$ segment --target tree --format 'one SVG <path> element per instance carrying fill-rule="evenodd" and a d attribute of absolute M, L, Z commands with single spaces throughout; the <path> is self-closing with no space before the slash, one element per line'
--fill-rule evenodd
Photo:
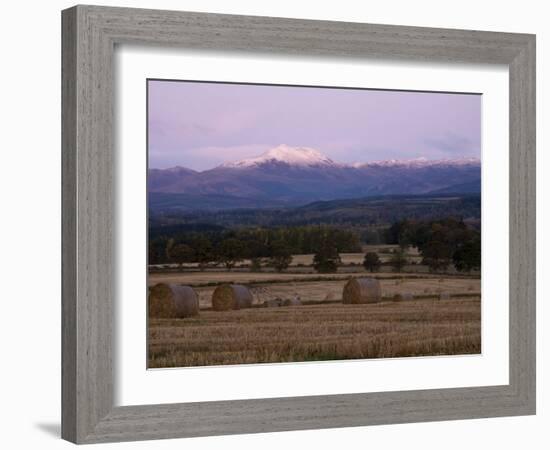
<path fill-rule="evenodd" d="M 326 239 L 324 239 L 318 251 L 315 253 L 313 261 L 313 266 L 318 273 L 327 273 L 336 272 L 341 260 L 340 256 L 336 247 L 332 245 L 332 243 Z"/>
<path fill-rule="evenodd" d="M 376 252 L 369 252 L 367 253 L 366 253 L 364 258 L 363 265 L 365 269 L 371 272 L 377 272 L 380 268 L 381 264 L 381 260 Z"/>
<path fill-rule="evenodd" d="M 167 261 L 166 250 L 166 245 L 167 239 L 163 238 L 157 238 L 149 240 L 148 247 L 148 264 L 152 265 L 165 263 Z"/>
<path fill-rule="evenodd" d="M 212 244 L 208 238 L 203 235 L 201 235 L 194 239 L 193 239 L 192 243 L 195 253 L 195 260 L 198 264 L 200 271 L 204 270 L 208 263 L 214 259 L 213 250 Z"/>
<path fill-rule="evenodd" d="M 362 241 L 366 244 L 375 245 L 381 244 L 382 242 L 380 230 L 376 229 L 371 229 L 364 231 L 361 236 Z"/>
<path fill-rule="evenodd" d="M 414 225 L 406 219 L 401 222 L 400 231 L 398 237 L 398 244 L 402 250 L 407 250 L 412 244 L 413 239 L 414 235 Z"/>
<path fill-rule="evenodd" d="M 270 259 L 270 264 L 279 272 L 283 272 L 281 271 L 286 270 L 292 261 L 292 252 L 289 246 L 282 241 L 277 241 L 272 244 L 272 255 Z"/>
<path fill-rule="evenodd" d="M 218 253 L 217 257 L 219 262 L 224 265 L 230 271 L 237 263 L 243 259 L 244 247 L 241 241 L 237 239 L 233 238 L 229 238 L 222 241 L 219 247 Z"/>
<path fill-rule="evenodd" d="M 452 258 L 455 266 L 458 271 L 469 272 L 472 270 L 479 270 L 481 266 L 481 240 L 476 236 L 475 238 L 466 242 L 455 251 Z"/>
<path fill-rule="evenodd" d="M 244 254 L 246 258 L 254 259 L 255 258 L 267 257 L 269 252 L 267 247 L 264 242 L 259 239 L 255 237 L 251 238 L 247 236 L 248 238 L 244 243 L 245 250 Z"/>
<path fill-rule="evenodd" d="M 399 248 L 394 251 L 394 252 L 390 260 L 390 264 L 395 272 L 401 272 L 403 268 L 408 262 L 405 252 L 400 248 Z"/>
<path fill-rule="evenodd" d="M 391 225 L 385 232 L 386 242 L 389 244 L 398 244 L 402 249 L 406 249 L 407 247 L 411 245 L 412 233 L 412 226 L 410 222 L 406 220 L 401 220 Z"/>
<path fill-rule="evenodd" d="M 422 263 L 428 265 L 430 272 L 444 271 L 447 269 L 451 261 L 452 249 L 450 245 L 442 241 L 431 239 L 422 250 L 422 254 L 423 258 Z"/>
<path fill-rule="evenodd" d="M 185 263 L 193 261 L 195 255 L 193 249 L 189 245 L 183 244 L 175 244 L 170 247 L 169 253 L 169 257 L 172 262 L 178 264 L 180 267 Z"/>
<path fill-rule="evenodd" d="M 170 254 L 172 249 L 175 245 L 175 240 L 172 238 L 171 238 L 167 240 L 165 246 L 165 256 L 167 261 L 170 261 L 171 259 L 171 258 Z"/>
<path fill-rule="evenodd" d="M 257 257 L 253 257 L 252 259 L 251 257 L 250 271 L 253 272 L 261 272 L 262 270 L 261 258 Z"/>

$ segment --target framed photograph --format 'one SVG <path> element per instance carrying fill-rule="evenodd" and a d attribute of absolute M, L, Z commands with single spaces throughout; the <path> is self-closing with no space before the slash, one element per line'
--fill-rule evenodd
<path fill-rule="evenodd" d="M 63 12 L 63 343 L 62 436 L 77 444 L 535 414 L 535 39 L 534 35 L 87 6 L 76 6 Z"/>

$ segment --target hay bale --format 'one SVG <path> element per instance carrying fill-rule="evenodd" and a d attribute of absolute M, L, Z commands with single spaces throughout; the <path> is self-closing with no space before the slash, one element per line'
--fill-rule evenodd
<path fill-rule="evenodd" d="M 149 318 L 183 318 L 199 315 L 199 300 L 197 295 L 192 287 L 172 284 L 160 283 L 149 288 L 148 309 Z"/>
<path fill-rule="evenodd" d="M 301 300 L 297 297 L 295 297 L 291 299 L 286 299 L 282 302 L 282 306 L 298 306 L 302 305 L 302 304 Z"/>
<path fill-rule="evenodd" d="M 279 298 L 274 298 L 276 299 L 272 299 L 264 301 L 263 305 L 265 306 L 263 307 L 278 307 L 282 306 L 283 302 L 283 300 Z"/>
<path fill-rule="evenodd" d="M 223 311 L 249 308 L 252 306 L 253 298 L 251 292 L 246 286 L 234 284 L 222 284 L 215 289 L 212 296 L 212 306 L 214 311 Z"/>
<path fill-rule="evenodd" d="M 447 292 L 441 292 L 439 295 L 439 300 L 449 300 L 450 298 L 450 294 Z"/>
<path fill-rule="evenodd" d="M 414 297 L 412 293 L 406 292 L 402 292 L 404 293 L 396 293 L 393 298 L 393 301 L 410 301 L 414 300 Z"/>
<path fill-rule="evenodd" d="M 381 288 L 380 283 L 377 279 L 371 278 L 353 278 L 348 281 L 345 286 L 343 291 L 342 298 L 344 304 L 353 304 L 376 303 L 381 301 Z"/>

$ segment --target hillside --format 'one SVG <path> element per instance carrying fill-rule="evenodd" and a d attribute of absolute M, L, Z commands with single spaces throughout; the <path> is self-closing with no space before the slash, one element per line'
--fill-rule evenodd
<path fill-rule="evenodd" d="M 200 210 L 190 211 L 174 210 L 160 214 L 151 214 L 150 219 L 151 233 L 155 234 L 168 225 L 177 227 L 180 223 L 188 228 L 191 224 L 206 226 L 216 225 L 226 227 L 257 226 L 270 227 L 290 225 L 300 225 L 323 224 L 341 226 L 368 226 L 386 224 L 405 219 L 427 220 L 450 216 L 473 219 L 479 219 L 481 214 L 481 199 L 479 194 L 463 195 L 443 195 L 395 196 L 384 196 L 316 202 L 297 207 L 275 208 L 255 208 L 220 210 Z"/>

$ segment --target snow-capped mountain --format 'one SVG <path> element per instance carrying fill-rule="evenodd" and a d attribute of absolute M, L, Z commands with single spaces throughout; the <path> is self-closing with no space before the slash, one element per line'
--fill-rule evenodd
<path fill-rule="evenodd" d="M 467 166 L 465 165 L 480 166 L 480 158 L 470 157 L 448 159 L 430 160 L 420 156 L 419 158 L 402 160 L 395 159 L 367 162 L 359 162 L 352 164 L 352 167 L 358 168 L 373 167 L 423 167 L 446 166 Z"/>
<path fill-rule="evenodd" d="M 242 168 L 246 168 L 255 167 L 267 164 L 285 164 L 291 166 L 311 167 L 326 166 L 340 166 L 329 158 L 313 148 L 305 147 L 292 147 L 285 144 L 282 144 L 269 150 L 258 157 L 250 158 L 239 161 L 222 164 L 223 167 Z"/>
<path fill-rule="evenodd" d="M 170 207 L 187 208 L 228 208 L 265 207 L 303 204 L 315 201 L 365 197 L 377 195 L 408 195 L 432 193 L 467 193 L 480 192 L 481 167 L 479 160 L 470 158 L 441 160 L 436 161 L 423 159 L 381 161 L 348 165 L 335 162 L 315 149 L 304 147 L 291 147 L 287 145 L 280 145 L 259 156 L 221 165 L 212 169 L 200 172 L 180 167 L 171 169 L 153 169 L 149 171 L 148 189 L 152 205 L 161 197 L 163 202 L 169 197 Z"/>
<path fill-rule="evenodd" d="M 470 165 L 479 165 L 480 161 L 478 158 L 470 157 L 447 159 L 432 160 L 422 157 L 411 159 L 395 159 L 366 162 L 358 162 L 351 164 L 345 164 L 337 163 L 317 150 L 309 147 L 294 147 L 284 144 L 282 144 L 271 149 L 256 157 L 225 163 L 220 167 L 237 168 L 249 168 L 274 164 L 284 164 L 289 166 L 308 167 L 351 167 L 355 168 L 376 167 L 418 167 L 441 166 Z"/>

